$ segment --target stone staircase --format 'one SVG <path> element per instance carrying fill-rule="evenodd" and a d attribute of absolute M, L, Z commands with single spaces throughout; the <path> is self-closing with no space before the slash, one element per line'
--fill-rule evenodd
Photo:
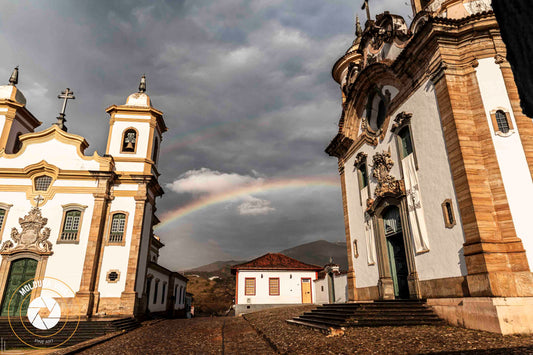
<path fill-rule="evenodd" d="M 380 301 L 353 303 L 337 304 L 325 304 L 311 311 L 287 321 L 289 323 L 307 326 L 324 330 L 331 328 L 351 327 L 360 326 L 368 327 L 389 326 L 422 325 L 440 325 L 445 324 L 423 300 L 393 300 L 391 301 Z"/>
<path fill-rule="evenodd" d="M 62 343 L 61 348 L 69 346 L 107 334 L 118 331 L 130 331 L 140 326 L 140 323 L 133 317 L 110 320 L 88 320 L 80 321 L 79 324 L 75 321 L 60 321 L 52 330 L 58 331 L 57 334 L 50 336 L 50 331 L 41 331 L 32 326 L 30 322 L 26 319 L 23 324 L 19 321 L 16 322 L 12 321 L 10 326 L 7 318 L 2 317 L 0 320 L 0 349 L 24 348 L 28 348 L 28 344 L 37 347 L 45 348 L 57 346 Z M 18 337 L 14 334 L 12 329 L 14 329 Z M 28 330 L 35 334 L 35 335 L 30 334 Z"/>

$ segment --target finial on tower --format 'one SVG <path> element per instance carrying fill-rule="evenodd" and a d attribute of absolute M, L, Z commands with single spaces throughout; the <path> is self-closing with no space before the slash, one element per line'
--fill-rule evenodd
<path fill-rule="evenodd" d="M 58 122 L 54 124 L 56 125 L 61 129 L 65 131 L 67 131 L 67 127 L 65 125 L 66 120 L 65 117 L 65 112 L 67 104 L 67 101 L 70 99 L 74 100 L 75 98 L 73 91 L 72 91 L 68 88 L 65 89 L 67 90 L 63 91 L 62 91 L 60 95 L 58 95 L 58 99 L 63 99 L 63 104 L 62 109 L 57 118 Z"/>
<path fill-rule="evenodd" d="M 18 84 L 18 66 L 16 66 L 13 71 L 10 78 L 9 79 L 9 84 L 12 86 L 16 86 L 14 85 Z"/>
<path fill-rule="evenodd" d="M 139 86 L 139 92 L 141 93 L 145 93 L 146 91 L 146 77 L 144 73 L 141 78 L 141 80 Z"/>
<path fill-rule="evenodd" d="M 362 10 L 366 10 L 367 17 L 367 21 L 370 21 L 371 19 L 371 18 L 368 0 L 364 0 L 364 3 L 362 7 L 361 8 Z"/>
<path fill-rule="evenodd" d="M 359 18 L 360 17 L 356 16 L 356 29 L 355 33 L 356 37 L 357 38 L 361 37 L 363 32 L 360 23 Z"/>

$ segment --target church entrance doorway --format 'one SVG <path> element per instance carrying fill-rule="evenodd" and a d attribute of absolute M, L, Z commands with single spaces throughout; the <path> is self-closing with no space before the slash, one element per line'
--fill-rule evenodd
<path fill-rule="evenodd" d="M 406 257 L 406 253 L 403 235 L 402 231 L 400 213 L 398 207 L 394 206 L 390 206 L 383 214 L 384 229 L 385 233 L 390 270 L 393 283 L 395 298 L 409 298 L 409 286 L 408 282 L 409 270 Z"/>
<path fill-rule="evenodd" d="M 22 285 L 35 277 L 38 261 L 28 258 L 23 258 L 12 261 L 9 272 L 5 288 L 5 291 L 2 299 L 1 316 L 5 316 L 12 315 L 18 314 L 19 306 L 22 315 L 26 315 L 27 310 L 30 302 L 30 298 L 22 295 L 15 291 Z"/>

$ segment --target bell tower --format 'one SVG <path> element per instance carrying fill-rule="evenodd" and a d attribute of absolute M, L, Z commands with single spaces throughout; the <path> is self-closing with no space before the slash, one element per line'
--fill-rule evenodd
<path fill-rule="evenodd" d="M 9 84 L 0 86 L 0 149 L 4 149 L 5 153 L 12 154 L 18 152 L 21 147 L 21 143 L 19 137 L 23 134 L 31 132 L 41 124 L 26 107 L 26 100 L 21 91 L 17 88 L 19 71 L 17 66 L 13 71 L 9 80 Z"/>
<path fill-rule="evenodd" d="M 129 95 L 125 105 L 113 105 L 105 110 L 110 116 L 110 126 L 106 154 L 113 156 L 116 166 L 116 170 L 130 173 L 159 175 L 157 171 L 157 166 L 159 151 L 162 135 L 167 129 L 161 112 L 153 107 L 150 98 L 146 93 L 146 78 L 144 74 L 140 82 L 138 92 Z"/>

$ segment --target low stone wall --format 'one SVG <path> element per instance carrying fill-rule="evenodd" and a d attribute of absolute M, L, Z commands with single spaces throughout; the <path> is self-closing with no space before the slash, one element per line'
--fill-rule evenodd
<path fill-rule="evenodd" d="M 433 307 L 434 311 L 442 318 L 454 325 L 472 329 L 482 330 L 506 335 L 524 333 L 529 334 L 533 334 L 533 297 L 464 297 L 462 298 L 446 298 L 428 299 L 427 304 Z"/>

